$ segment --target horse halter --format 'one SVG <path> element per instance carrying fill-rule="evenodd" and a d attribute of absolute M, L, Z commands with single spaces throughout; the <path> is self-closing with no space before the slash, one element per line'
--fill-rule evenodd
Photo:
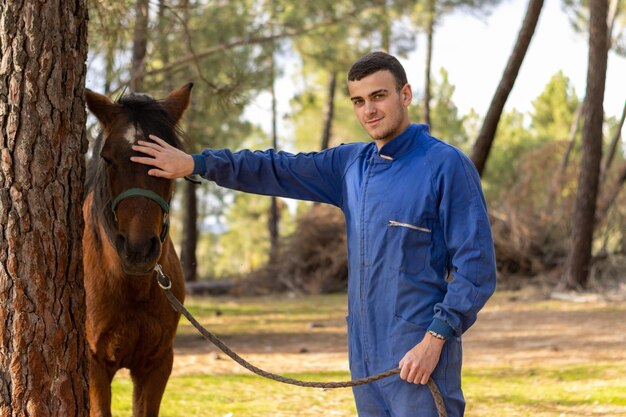
<path fill-rule="evenodd" d="M 169 211 L 170 205 L 160 196 L 154 192 L 143 188 L 131 188 L 116 196 L 111 203 L 111 207 L 114 217 L 117 223 L 117 219 L 115 211 L 120 202 L 129 197 L 144 197 L 153 201 L 159 205 L 163 212 L 163 220 L 160 237 L 161 244 L 165 241 L 169 230 Z"/>

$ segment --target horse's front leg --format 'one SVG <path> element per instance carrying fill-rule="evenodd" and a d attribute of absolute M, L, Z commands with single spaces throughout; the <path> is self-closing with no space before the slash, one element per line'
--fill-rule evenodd
<path fill-rule="evenodd" d="M 157 417 L 159 413 L 160 403 L 166 387 L 167 382 L 172 370 L 173 358 L 173 350 L 169 350 L 166 354 L 162 356 L 157 360 L 153 362 L 154 367 L 148 369 L 144 368 L 131 369 L 131 376 L 134 384 L 133 397 L 133 417 Z"/>
<path fill-rule="evenodd" d="M 108 367 L 97 360 L 94 354 L 90 351 L 89 358 L 89 387 L 90 409 L 90 417 L 111 417 L 111 384 L 114 374 Z"/>

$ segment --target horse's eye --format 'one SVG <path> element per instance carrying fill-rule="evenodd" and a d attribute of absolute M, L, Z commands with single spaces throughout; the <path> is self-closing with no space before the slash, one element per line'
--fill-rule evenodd
<path fill-rule="evenodd" d="M 103 156 L 101 156 L 102 160 L 108 165 L 112 164 L 111 163 L 111 160 Z"/>

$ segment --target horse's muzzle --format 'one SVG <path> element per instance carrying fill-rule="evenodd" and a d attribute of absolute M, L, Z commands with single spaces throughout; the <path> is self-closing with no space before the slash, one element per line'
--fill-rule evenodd
<path fill-rule="evenodd" d="M 122 234 L 118 234 L 115 243 L 117 251 L 121 259 L 124 272 L 130 275 L 144 275 L 151 272 L 156 264 L 161 252 L 161 243 L 157 235 L 151 238 L 140 242 L 133 242 L 128 239 Z"/>

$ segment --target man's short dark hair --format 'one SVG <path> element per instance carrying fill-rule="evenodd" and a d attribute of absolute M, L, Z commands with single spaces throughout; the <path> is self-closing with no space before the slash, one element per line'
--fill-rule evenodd
<path fill-rule="evenodd" d="M 393 56 L 381 51 L 377 51 L 366 54 L 355 62 L 350 69 L 348 75 L 348 81 L 358 81 L 367 76 L 382 70 L 387 70 L 391 72 L 395 79 L 398 91 L 400 91 L 408 81 L 405 71 L 398 59 Z"/>

